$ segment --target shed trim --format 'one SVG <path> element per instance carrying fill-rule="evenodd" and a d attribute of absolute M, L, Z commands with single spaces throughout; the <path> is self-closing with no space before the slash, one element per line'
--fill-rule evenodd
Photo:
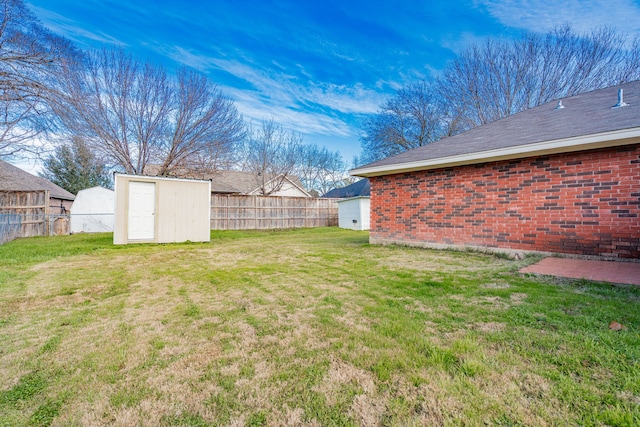
<path fill-rule="evenodd" d="M 140 175 L 120 173 L 115 173 L 115 175 L 135 178 L 136 181 L 154 182 L 159 180 L 170 181 L 175 181 L 198 182 L 211 182 L 211 180 L 196 179 L 186 178 L 180 178 L 168 177 L 145 175 Z"/>

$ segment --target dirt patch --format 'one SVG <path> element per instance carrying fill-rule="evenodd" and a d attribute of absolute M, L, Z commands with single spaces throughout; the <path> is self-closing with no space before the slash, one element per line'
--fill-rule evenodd
<path fill-rule="evenodd" d="M 361 394 L 354 397 L 353 402 L 349 410 L 349 414 L 353 417 L 357 425 L 369 427 L 379 426 L 383 414 L 386 408 L 386 405 L 384 399 L 373 397 L 365 394 Z"/>
<path fill-rule="evenodd" d="M 618 397 L 619 399 L 624 400 L 634 405 L 640 405 L 640 395 L 637 395 L 627 391 L 623 392 L 618 392 Z"/>
<path fill-rule="evenodd" d="M 524 293 L 512 293 L 510 296 L 510 300 L 513 306 L 514 305 L 519 305 L 523 303 L 526 298 L 528 298 L 528 294 Z"/>
<path fill-rule="evenodd" d="M 475 297 L 469 298 L 465 300 L 467 305 L 476 306 L 487 307 L 491 307 L 492 309 L 501 310 L 507 309 L 510 305 L 508 302 L 504 301 L 501 297 L 497 296 L 483 296 L 479 297 Z"/>
<path fill-rule="evenodd" d="M 335 396 L 342 387 L 349 384 L 363 390 L 363 394 L 372 395 L 376 392 L 376 387 L 372 374 L 340 360 L 332 360 L 330 364 L 328 372 L 320 384 L 314 387 L 314 390 L 325 394 L 328 403 L 331 405 L 335 404 Z"/>
<path fill-rule="evenodd" d="M 409 311 L 413 311 L 421 313 L 433 313 L 433 308 L 426 305 L 420 301 L 412 301 L 412 303 L 405 306 L 405 308 Z"/>
<path fill-rule="evenodd" d="M 474 323 L 469 326 L 470 329 L 482 332 L 498 332 L 503 331 L 506 327 L 506 323 L 496 322 L 482 322 L 478 323 Z"/>
<path fill-rule="evenodd" d="M 380 254 L 377 260 L 382 266 L 395 269 L 405 269 L 419 271 L 428 271 L 449 273 L 453 272 L 462 273 L 460 272 L 471 273 L 495 269 L 498 266 L 507 263 L 508 261 L 495 258 L 488 255 L 463 253 L 459 253 L 451 251 L 440 251 L 424 249 L 408 249 L 400 256 L 396 251 L 385 248 L 378 248 L 382 251 L 387 250 L 386 254 Z"/>
<path fill-rule="evenodd" d="M 473 306 L 484 306 L 491 307 L 495 309 L 504 309 L 508 308 L 510 304 L 498 296 L 488 296 L 468 297 L 464 295 L 457 294 L 453 294 L 448 297 L 453 300 L 462 302 L 466 305 Z"/>
<path fill-rule="evenodd" d="M 511 287 L 511 285 L 506 283 L 489 283 L 481 286 L 482 288 L 489 289 L 507 289 Z"/>

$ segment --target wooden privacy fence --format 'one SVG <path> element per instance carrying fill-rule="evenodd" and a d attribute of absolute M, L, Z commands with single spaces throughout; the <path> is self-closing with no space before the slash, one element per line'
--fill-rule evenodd
<path fill-rule="evenodd" d="M 22 218 L 20 215 L 16 214 L 4 213 L 0 213 L 0 245 L 17 238 L 20 236 L 22 226 L 21 222 Z"/>
<path fill-rule="evenodd" d="M 223 195 L 211 194 L 211 230 L 218 230 L 281 229 L 294 228 L 305 228 L 331 226 L 338 226 L 338 207 L 336 199 L 324 199 L 297 197 L 279 197 L 236 195 Z"/>
<path fill-rule="evenodd" d="M 69 216 L 62 214 L 49 214 L 49 191 L 42 190 L 40 191 L 0 191 L 0 244 L 21 237 L 45 236 L 49 235 L 68 234 Z"/>

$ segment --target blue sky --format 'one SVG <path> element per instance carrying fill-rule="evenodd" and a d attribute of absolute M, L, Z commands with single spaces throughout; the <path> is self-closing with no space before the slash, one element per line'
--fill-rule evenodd
<path fill-rule="evenodd" d="M 488 37 L 503 38 L 517 37 L 522 31 L 544 31 L 568 22 L 579 32 L 605 25 L 631 35 L 640 34 L 640 0 L 553 1 L 545 0 L 381 1 L 377 0 L 247 0 L 216 1 L 196 0 L 27 0 L 28 4 L 44 25 L 54 32 L 70 39 L 83 49 L 115 44 L 143 59 L 162 64 L 170 70 L 180 64 L 192 67 L 204 73 L 234 100 L 237 108 L 249 122 L 272 117 L 289 129 L 302 133 L 306 141 L 340 151 L 347 162 L 360 153 L 360 123 L 403 84 L 436 76 L 450 60 L 472 43 L 482 41 Z"/>

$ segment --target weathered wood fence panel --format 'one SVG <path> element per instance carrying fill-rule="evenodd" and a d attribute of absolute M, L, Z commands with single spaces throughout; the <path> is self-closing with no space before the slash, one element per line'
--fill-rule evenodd
<path fill-rule="evenodd" d="M 18 237 L 23 237 L 42 236 L 47 235 L 48 222 L 47 219 L 49 200 L 49 192 L 45 190 L 40 191 L 0 191 L 0 213 L 20 215 L 21 219 L 21 229 Z"/>
<path fill-rule="evenodd" d="M 19 238 L 38 236 L 69 234 L 69 215 L 50 212 L 50 205 L 49 191 L 42 190 L 40 191 L 0 191 L 0 244 Z"/>
<path fill-rule="evenodd" d="M 0 245 L 20 237 L 20 234 L 22 226 L 21 222 L 22 218 L 19 214 L 4 213 L 0 213 Z"/>
<path fill-rule="evenodd" d="M 336 199 L 318 199 L 314 198 L 251 196 L 241 195 L 222 195 L 212 194 L 211 201 L 211 230 L 218 230 L 280 229 L 321 227 L 328 226 L 337 226 L 338 220 L 338 207 Z"/>

